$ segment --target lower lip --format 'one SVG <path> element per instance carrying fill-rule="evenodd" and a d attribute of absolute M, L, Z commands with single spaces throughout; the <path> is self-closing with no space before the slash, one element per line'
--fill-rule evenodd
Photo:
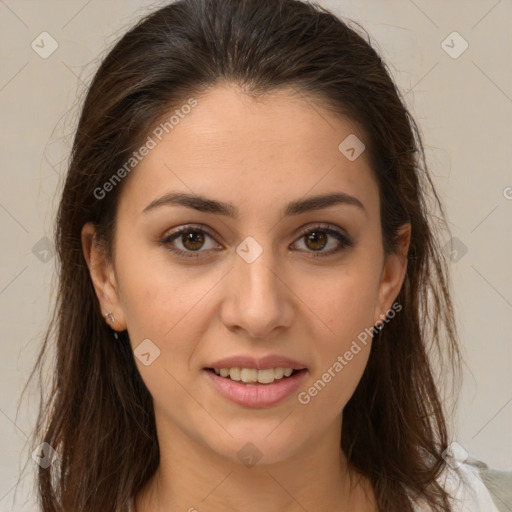
<path fill-rule="evenodd" d="M 267 407 L 280 402 L 291 396 L 297 389 L 305 377 L 307 370 L 305 369 L 298 371 L 292 376 L 275 381 L 271 384 L 246 384 L 223 377 L 219 376 L 212 371 L 204 369 L 218 391 L 225 397 L 233 402 L 246 407 Z"/>

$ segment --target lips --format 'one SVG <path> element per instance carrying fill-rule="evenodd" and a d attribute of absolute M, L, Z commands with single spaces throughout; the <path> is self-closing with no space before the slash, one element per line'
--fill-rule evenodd
<path fill-rule="evenodd" d="M 303 363 L 283 355 L 272 354 L 259 358 L 246 355 L 231 356 L 212 362 L 209 366 L 204 368 L 204 374 L 222 396 L 230 401 L 242 406 L 253 408 L 272 406 L 291 397 L 306 377 L 308 369 Z M 247 382 L 255 379 L 256 373 L 258 382 Z M 228 369 L 232 376 L 227 375 Z"/>
<path fill-rule="evenodd" d="M 248 384 L 234 381 L 229 378 L 222 377 L 218 375 L 213 371 L 204 369 L 204 374 L 207 379 L 220 394 L 226 399 L 238 405 L 250 408 L 259 408 L 272 406 L 291 398 L 296 393 L 298 388 L 304 381 L 308 373 L 307 369 L 298 370 L 289 377 L 266 384 Z"/>

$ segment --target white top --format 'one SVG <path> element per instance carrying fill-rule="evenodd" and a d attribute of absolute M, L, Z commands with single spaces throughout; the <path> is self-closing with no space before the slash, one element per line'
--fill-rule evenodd
<path fill-rule="evenodd" d="M 499 512 L 482 480 L 480 479 L 478 468 L 467 463 L 460 463 L 457 471 L 448 465 L 442 475 L 438 478 L 438 482 L 446 489 L 453 498 L 451 502 L 453 512 Z M 417 502 L 413 504 L 414 512 L 431 512 L 431 509 L 423 502 Z M 129 503 L 128 512 L 135 512 L 133 500 Z"/>
<path fill-rule="evenodd" d="M 478 468 L 468 463 L 452 460 L 455 467 L 458 463 L 457 471 L 448 465 L 446 467 L 444 472 L 437 480 L 443 487 L 453 498 L 450 502 L 452 506 L 453 512 L 499 512 L 487 488 L 484 484 L 480 477 Z M 414 503 L 414 508 L 415 512 L 431 512 L 431 509 L 423 502 Z"/>

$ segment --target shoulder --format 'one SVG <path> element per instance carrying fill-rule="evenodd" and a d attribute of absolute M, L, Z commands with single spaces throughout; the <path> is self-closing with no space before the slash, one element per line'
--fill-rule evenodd
<path fill-rule="evenodd" d="M 448 493 L 451 497 L 451 503 L 453 512 L 499 512 L 487 488 L 483 482 L 480 476 L 478 467 L 473 463 L 452 459 L 443 472 L 437 480 Z M 430 512 L 430 508 L 424 503 L 414 503 L 414 512 Z"/>

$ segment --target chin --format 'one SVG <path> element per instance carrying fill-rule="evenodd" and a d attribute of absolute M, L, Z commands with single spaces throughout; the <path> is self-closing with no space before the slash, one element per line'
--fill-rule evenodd
<path fill-rule="evenodd" d="M 234 437 L 225 436 L 221 443 L 219 439 L 208 442 L 211 449 L 231 463 L 239 464 L 248 467 L 281 463 L 293 457 L 300 449 L 301 444 L 295 433 L 284 427 L 279 431 L 280 427 L 276 427 L 275 420 L 267 425 L 261 425 L 261 429 L 256 430 L 252 421 L 246 429 L 239 428 L 237 433 L 230 431 Z"/>

